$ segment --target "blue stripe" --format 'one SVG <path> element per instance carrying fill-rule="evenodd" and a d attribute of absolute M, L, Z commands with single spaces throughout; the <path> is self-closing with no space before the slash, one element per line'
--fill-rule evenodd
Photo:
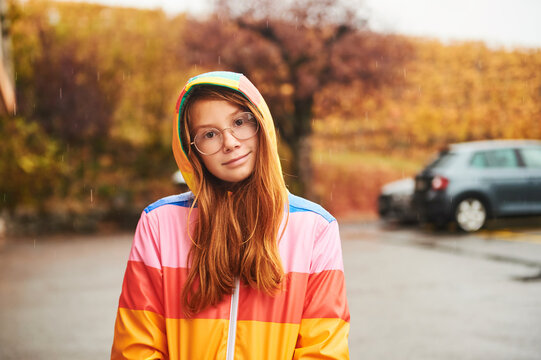
<path fill-rule="evenodd" d="M 315 203 L 295 195 L 289 193 L 289 213 L 306 212 L 312 212 L 321 216 L 329 222 L 337 220 L 327 211 L 322 207 Z M 169 196 L 161 199 L 148 206 L 144 210 L 146 214 L 164 205 L 174 205 L 184 207 L 191 207 L 194 197 L 191 191 L 182 194 Z"/>
<path fill-rule="evenodd" d="M 191 207 L 193 200 L 193 196 L 192 192 L 188 192 L 177 195 L 174 195 L 163 198 L 159 200 L 148 206 L 144 209 L 145 213 L 148 213 L 155 209 L 165 205 L 174 205 L 184 207 Z"/>
<path fill-rule="evenodd" d="M 219 77 L 236 81 L 239 81 L 242 74 L 240 73 L 231 72 L 223 71 L 216 71 L 212 72 L 209 72 L 198 75 L 193 77 L 189 79 L 188 83 L 190 83 L 195 80 L 204 77 Z"/>
<path fill-rule="evenodd" d="M 303 212 L 313 212 L 320 215 L 328 221 L 329 223 L 336 220 L 329 212 L 319 205 L 315 203 L 295 195 L 289 193 L 289 209 L 290 213 Z"/>

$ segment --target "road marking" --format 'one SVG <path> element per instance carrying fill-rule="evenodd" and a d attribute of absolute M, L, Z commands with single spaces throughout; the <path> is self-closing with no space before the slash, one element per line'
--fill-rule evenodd
<path fill-rule="evenodd" d="M 495 238 L 500 240 L 516 242 L 527 242 L 532 243 L 541 244 L 541 234 L 530 234 L 518 232 L 507 230 L 496 230 L 492 231 L 488 230 L 480 231 L 480 235 L 486 238 Z"/>

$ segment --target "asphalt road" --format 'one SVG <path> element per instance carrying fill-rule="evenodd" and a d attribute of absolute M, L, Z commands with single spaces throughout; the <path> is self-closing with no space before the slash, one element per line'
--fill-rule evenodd
<path fill-rule="evenodd" d="M 460 235 L 450 232 L 439 232 L 411 227 L 383 226 L 379 223 L 341 224 L 348 297 L 351 313 L 350 351 L 352 359 L 496 359 L 541 359 L 541 224 L 528 227 L 495 228 L 475 235 Z M 131 234 L 122 235 L 26 239 L 9 243 L 0 250 L 0 359 L 108 359 L 117 303 L 131 240 Z"/>

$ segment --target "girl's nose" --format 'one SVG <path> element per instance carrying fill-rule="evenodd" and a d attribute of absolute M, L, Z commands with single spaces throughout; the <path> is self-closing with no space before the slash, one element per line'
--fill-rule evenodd
<path fill-rule="evenodd" d="M 232 130 L 228 129 L 222 132 L 223 147 L 224 151 L 228 152 L 240 146 L 240 143 L 238 139 L 234 136 L 233 137 Z"/>

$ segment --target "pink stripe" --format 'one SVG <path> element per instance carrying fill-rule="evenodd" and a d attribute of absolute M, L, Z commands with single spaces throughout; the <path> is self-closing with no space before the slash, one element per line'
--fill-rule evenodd
<path fill-rule="evenodd" d="M 279 246 L 284 268 L 286 272 L 290 272 L 317 273 L 326 270 L 343 270 L 341 246 L 337 222 L 334 221 L 330 223 L 317 213 L 307 211 L 291 213 L 287 229 Z"/>
<path fill-rule="evenodd" d="M 129 260 L 140 261 L 144 262 L 148 266 L 157 268 L 168 267 L 178 268 L 179 267 L 187 268 L 187 256 L 191 245 L 191 241 L 186 230 L 190 208 L 176 205 L 163 205 L 147 214 L 143 214 L 137 228 Z M 192 221 L 197 218 L 197 209 L 193 209 L 191 216 Z"/>
<path fill-rule="evenodd" d="M 258 90 L 257 89 L 245 76 L 241 76 L 239 80 L 239 90 L 245 94 L 248 97 L 252 103 L 258 107 L 261 101 L 262 97 Z"/>
<path fill-rule="evenodd" d="M 279 249 L 285 273 L 295 272 L 300 273 L 316 273 L 328 270 L 343 270 L 341 246 L 336 220 L 330 223 L 318 214 L 311 212 L 291 212 L 286 231 L 279 244 Z M 186 227 L 190 208 L 174 205 L 163 205 L 147 214 L 143 213 L 137 228 L 129 260 L 142 262 L 148 266 L 160 269 L 164 267 L 179 268 L 187 268 L 187 257 L 192 244 L 187 232 Z M 197 217 L 197 209 L 194 209 L 191 214 L 192 224 Z"/>

